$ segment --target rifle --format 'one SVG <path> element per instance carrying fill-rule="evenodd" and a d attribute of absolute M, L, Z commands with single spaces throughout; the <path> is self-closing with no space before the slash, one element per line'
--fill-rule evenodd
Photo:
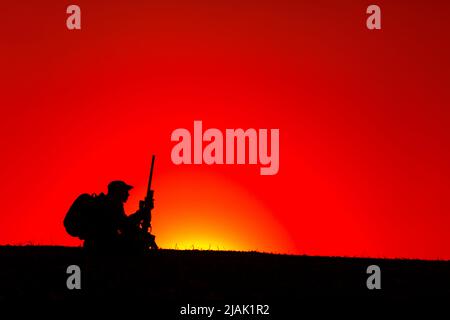
<path fill-rule="evenodd" d="M 154 190 L 151 189 L 151 185 L 154 167 L 155 159 L 155 155 L 152 155 L 152 161 L 150 171 L 149 179 L 147 188 L 147 192 L 144 200 L 140 200 L 139 205 L 139 210 L 145 215 L 141 224 L 141 230 L 149 235 L 151 239 L 150 247 L 157 249 L 157 246 L 154 240 L 155 236 L 151 235 L 151 211 L 153 207 L 152 203 L 153 203 Z M 149 231 L 150 228 L 150 233 Z"/>

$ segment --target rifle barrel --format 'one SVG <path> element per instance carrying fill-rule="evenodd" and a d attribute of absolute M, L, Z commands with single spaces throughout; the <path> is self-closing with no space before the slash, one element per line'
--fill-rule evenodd
<path fill-rule="evenodd" d="M 155 159 L 155 155 L 152 155 L 152 161 L 151 166 L 149 179 L 148 184 L 147 192 L 147 196 L 151 195 L 150 194 L 151 189 L 151 185 L 153 173 Z"/>

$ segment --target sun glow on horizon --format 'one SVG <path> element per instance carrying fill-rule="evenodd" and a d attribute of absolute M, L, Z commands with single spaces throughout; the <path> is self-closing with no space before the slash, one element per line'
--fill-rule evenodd
<path fill-rule="evenodd" d="M 291 253 L 295 251 L 292 243 L 286 232 L 260 201 L 253 197 L 242 187 L 221 176 L 204 174 L 197 174 L 193 177 L 179 176 L 173 174 L 160 178 L 158 185 L 158 193 L 155 197 L 155 210 L 153 214 L 153 232 L 157 237 L 157 242 L 160 247 L 170 249 L 226 250 L 237 251 L 257 251 L 279 253 Z M 143 192 L 138 188 L 137 193 Z"/>

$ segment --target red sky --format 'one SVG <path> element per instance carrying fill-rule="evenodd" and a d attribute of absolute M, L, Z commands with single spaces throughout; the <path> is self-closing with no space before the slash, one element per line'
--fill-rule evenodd
<path fill-rule="evenodd" d="M 47 1 L 10 1 L 2 3 L 0 26 L 0 116 L 1 152 L 0 169 L 2 208 L 0 215 L 0 244 L 40 244 L 79 245 L 79 241 L 66 235 L 61 221 L 74 198 L 80 193 L 105 191 L 108 182 L 119 178 L 135 186 L 126 208 L 132 212 L 143 195 L 152 153 L 157 155 L 154 179 L 155 203 L 153 230 L 161 247 L 250 250 L 299 254 L 450 259 L 450 167 L 450 83 L 449 4 L 444 1 L 376 1 L 382 10 L 382 31 L 368 31 L 365 26 L 367 1 L 113 1 L 88 1 L 63 2 Z M 170 160 L 172 130 L 193 127 L 193 120 L 203 120 L 203 128 L 280 128 L 280 170 L 276 176 L 261 176 L 255 165 L 174 165 Z M 82 9 L 82 31 L 67 31 L 65 23 L 67 5 L 77 3 Z"/>

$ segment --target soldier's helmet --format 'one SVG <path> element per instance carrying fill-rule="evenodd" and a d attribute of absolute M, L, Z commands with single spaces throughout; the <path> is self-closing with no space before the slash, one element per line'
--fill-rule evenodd
<path fill-rule="evenodd" d="M 108 193 L 114 193 L 118 191 L 128 191 L 134 187 L 130 185 L 129 185 L 124 182 L 119 180 L 117 180 L 110 182 L 108 185 Z"/>

